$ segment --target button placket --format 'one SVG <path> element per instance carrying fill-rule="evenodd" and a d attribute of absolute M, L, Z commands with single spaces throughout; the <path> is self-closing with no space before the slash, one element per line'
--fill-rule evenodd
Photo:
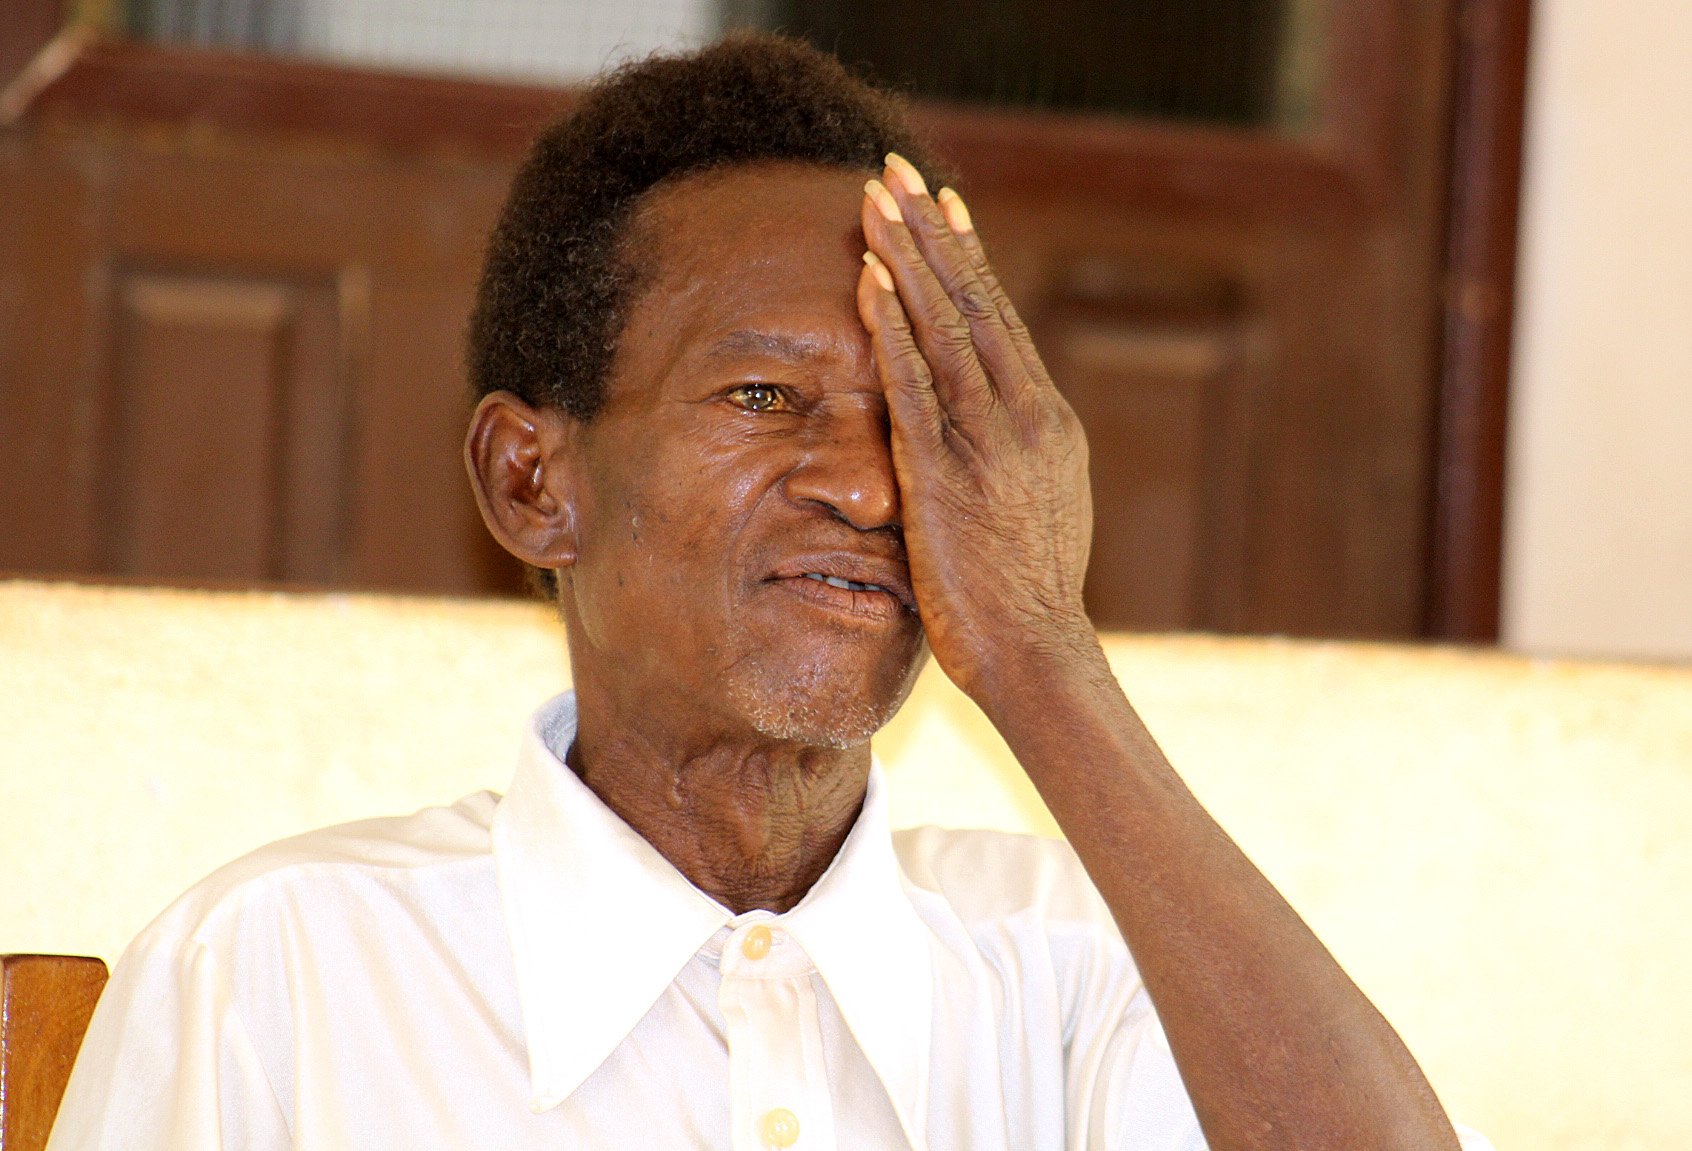
<path fill-rule="evenodd" d="M 758 921 L 737 931 L 723 951 L 719 1004 L 726 1027 L 730 1060 L 731 1119 L 734 1151 L 799 1148 L 803 1151 L 831 1151 L 835 1148 L 831 1097 L 824 1063 L 812 964 L 806 954 L 781 927 Z"/>

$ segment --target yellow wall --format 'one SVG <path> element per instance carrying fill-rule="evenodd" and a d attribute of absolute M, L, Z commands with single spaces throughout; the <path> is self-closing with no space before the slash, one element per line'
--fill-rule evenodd
<path fill-rule="evenodd" d="M 1682 972 L 1692 941 L 1692 669 L 1543 663 L 1451 650 L 1188 637 L 1108 639 L 1118 676 L 1193 788 L 1294 903 L 1405 1037 L 1453 1112 L 1508 1151 L 1692 1147 L 1692 993 Z M 506 783 L 523 716 L 566 681 L 561 633 L 544 608 L 523 604 L 366 597 L 188 593 L 0 583 L 0 951 L 76 951 L 111 957 L 173 895 L 216 865 L 258 844 L 311 826 L 411 808 Z M 926 675 L 911 703 L 876 746 L 888 765 L 896 821 L 1054 830 L 991 727 L 941 676 Z"/>

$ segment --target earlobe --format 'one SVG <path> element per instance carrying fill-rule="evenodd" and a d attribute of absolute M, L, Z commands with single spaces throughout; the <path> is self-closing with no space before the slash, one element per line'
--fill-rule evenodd
<path fill-rule="evenodd" d="M 496 392 L 482 398 L 472 417 L 465 444 L 465 461 L 480 512 L 491 534 L 507 551 L 532 566 L 554 570 L 571 566 L 576 559 L 576 496 L 569 444 L 573 418 L 559 409 L 531 406 L 510 392 Z"/>

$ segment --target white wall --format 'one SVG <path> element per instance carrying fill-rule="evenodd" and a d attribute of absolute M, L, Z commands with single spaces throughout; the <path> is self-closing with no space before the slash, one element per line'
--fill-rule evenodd
<path fill-rule="evenodd" d="M 1692 4 L 1685 0 L 1537 0 L 1534 11 L 1522 256 L 1508 484 L 1503 637 L 1509 647 L 1532 652 L 1692 659 Z"/>

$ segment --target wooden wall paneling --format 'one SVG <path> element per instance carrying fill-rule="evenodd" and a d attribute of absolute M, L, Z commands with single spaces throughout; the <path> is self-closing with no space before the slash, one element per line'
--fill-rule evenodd
<path fill-rule="evenodd" d="M 1383 351 L 1392 344 L 1383 304 L 1383 276 L 1371 264 L 1356 229 L 1317 224 L 1275 227 L 1265 240 L 1271 251 L 1251 289 L 1252 305 L 1270 339 L 1272 362 L 1256 399 L 1248 509 L 1248 587 L 1244 630 L 1301 634 L 1404 636 L 1412 635 L 1421 597 L 1419 520 L 1425 499 L 1418 484 L 1390 482 L 1404 440 L 1421 440 L 1427 380 L 1417 376 L 1414 348 L 1405 363 L 1393 365 Z"/>
<path fill-rule="evenodd" d="M 263 141 L 178 139 L 133 148 L 117 195 L 115 246 L 135 259 L 217 262 L 227 274 L 334 285 L 335 367 L 300 377 L 286 390 L 294 438 L 326 445 L 337 430 L 335 450 L 291 453 L 292 499 L 278 513 L 301 526 L 281 533 L 282 562 L 267 578 L 309 583 L 344 582 L 367 588 L 466 593 L 518 589 L 521 577 L 481 529 L 458 456 L 468 406 L 459 348 L 485 232 L 494 217 L 511 169 L 508 160 L 413 159 Z M 296 327 L 331 314 L 330 298 L 318 293 L 292 320 Z M 314 401 L 299 388 L 319 380 Z"/>
<path fill-rule="evenodd" d="M 341 443 L 345 422 L 339 299 L 336 282 L 232 271 L 123 268 L 116 275 L 109 443 L 104 571 L 179 580 L 330 581 L 339 569 L 338 507 L 345 494 Z"/>
<path fill-rule="evenodd" d="M 1447 6 L 1336 0 L 1332 10 L 1328 86 L 1315 133 L 1296 136 L 944 109 L 935 113 L 938 140 L 963 170 L 973 199 L 991 205 L 1002 195 L 1021 204 L 1059 195 L 1072 205 L 1067 218 L 1023 210 L 995 222 L 983 207 L 984 233 L 1034 248 L 1042 232 L 1091 243 L 1138 261 L 1204 266 L 1238 287 L 1243 305 L 1225 341 L 1240 365 L 1214 418 L 1226 426 L 1207 438 L 1204 485 L 1186 503 L 1209 526 L 1189 525 L 1194 534 L 1212 541 L 1189 601 L 1198 625 L 1251 631 L 1406 637 L 1419 633 L 1426 600 L 1427 490 L 1436 360 L 1438 241 L 1444 170 L 1440 132 L 1449 51 L 1441 30 Z M 1109 541 L 1119 527 L 1100 519 L 1095 565 L 1124 564 L 1122 576 L 1095 571 L 1093 587 L 1146 585 Z M 1061 254 L 1048 244 L 1028 262 L 1027 279 L 1045 293 L 1061 276 Z M 1093 438 L 1121 435 L 1101 406 L 1089 416 Z M 1038 316 L 1049 305 L 1023 288 L 1024 306 Z"/>
<path fill-rule="evenodd" d="M 367 355 L 370 302 L 368 271 L 359 263 L 340 267 L 332 280 L 297 284 L 293 339 L 279 421 L 282 465 L 276 515 L 275 578 L 292 583 L 330 584 L 344 581 L 348 567 L 348 503 L 351 497 L 352 394 Z"/>
<path fill-rule="evenodd" d="M 1250 244 L 1237 237 L 1219 247 L 1218 264 L 1239 284 L 1242 358 L 1248 332 L 1268 332 L 1267 343 L 1256 349 L 1230 413 L 1237 427 L 1228 464 L 1217 471 L 1227 481 L 1235 534 L 1232 553 L 1239 568 L 1233 590 L 1216 588 L 1232 610 L 1224 614 L 1218 601 L 1214 626 L 1240 630 L 1320 634 L 1340 630 L 1347 614 L 1369 609 L 1348 598 L 1346 541 L 1352 529 L 1347 504 L 1333 495 L 1337 438 L 1328 433 L 1333 424 L 1356 425 L 1351 410 L 1369 362 L 1337 354 L 1333 341 L 1356 339 L 1356 320 L 1330 297 L 1336 273 L 1333 245 L 1320 242 L 1324 229 L 1297 220 L 1265 223 Z M 1375 626 L 1389 631 L 1392 621 L 1381 619 Z"/>
<path fill-rule="evenodd" d="M 1137 121 L 1098 115 L 1059 116 L 952 105 L 929 105 L 913 108 L 914 121 L 965 176 L 971 193 L 1044 200 L 1058 199 L 1077 207 L 1084 205 L 1095 224 L 1156 217 L 1229 219 L 1238 222 L 1288 218 L 1356 220 L 1371 209 L 1366 190 L 1355 178 L 1349 158 L 1322 140 L 1304 140 L 1197 125 Z"/>
<path fill-rule="evenodd" d="M 1075 406 L 1089 434 L 1096 516 L 1088 605 L 1102 625 L 1148 628 L 1189 627 L 1232 631 L 1247 627 L 1254 598 L 1250 532 L 1257 514 L 1253 476 L 1260 455 L 1255 414 L 1274 366 L 1264 303 L 1275 295 L 1258 287 L 1271 277 L 1274 248 L 1263 241 L 1267 222 L 1231 213 L 1140 216 L 1100 212 L 1090 199 L 1078 203 L 1012 194 L 970 183 L 972 205 L 1001 278 L 1028 322 L 1056 380 Z"/>
<path fill-rule="evenodd" d="M 109 494 L 106 570 L 173 579 L 211 578 L 261 580 L 273 575 L 271 551 L 278 451 L 276 418 L 292 310 L 288 291 L 279 285 L 164 274 L 131 273 L 118 276 L 110 459 L 116 467 L 102 486 Z"/>
<path fill-rule="evenodd" d="M 462 344 L 486 235 L 496 216 L 512 172 L 509 160 L 434 165 L 383 175 L 358 192 L 386 208 L 373 255 L 370 355 L 360 381 L 357 422 L 360 447 L 355 466 L 348 576 L 359 586 L 466 594 L 519 592 L 522 584 L 521 568 L 489 536 L 474 505 L 461 456 L 470 405 L 463 365 Z"/>
<path fill-rule="evenodd" d="M 101 397 L 92 371 L 99 351 L 90 338 L 93 306 L 91 283 L 98 260 L 102 189 L 110 175 L 102 153 L 56 134 L 0 130 L 0 305 L 0 493 L 0 571 L 70 572 L 88 569 L 98 550 L 94 482 Z"/>
<path fill-rule="evenodd" d="M 1326 44 L 1314 142 L 1343 163 L 1365 203 L 1377 207 L 1396 198 L 1392 176 L 1398 169 L 1402 136 L 1400 129 L 1405 82 L 1416 79 L 1406 52 L 1414 48 L 1411 20 L 1404 10 L 1412 5 L 1371 0 L 1326 0 Z M 1443 0 L 1420 6 L 1435 10 Z"/>
<path fill-rule="evenodd" d="M 1438 594 L 1429 564 L 1433 546 L 1428 526 L 1435 492 L 1437 427 L 1439 419 L 1441 359 L 1440 346 L 1447 199 L 1454 176 L 1446 127 L 1451 114 L 1456 60 L 1451 29 L 1459 0 L 1397 6 L 1406 33 L 1395 78 L 1397 90 L 1393 159 L 1398 191 L 1392 226 L 1371 233 L 1365 255 L 1380 277 L 1379 314 L 1384 336 L 1375 351 L 1385 369 L 1401 381 L 1384 398 L 1389 416 L 1404 430 L 1382 446 L 1386 449 L 1374 465 L 1378 486 L 1406 493 L 1404 502 L 1420 504 L 1426 518 L 1419 527 L 1406 527 L 1399 543 L 1377 542 L 1375 552 L 1383 561 L 1414 569 L 1420 594 L 1401 605 L 1404 636 L 1425 636 L 1429 601 Z"/>
<path fill-rule="evenodd" d="M 111 143 L 117 157 L 106 243 L 114 266 L 200 277 L 210 292 L 220 285 L 276 292 L 285 302 L 272 378 L 247 390 L 266 412 L 267 495 L 263 557 L 243 560 L 249 579 L 315 584 L 338 582 L 345 568 L 347 478 L 356 444 L 350 419 L 368 312 L 363 240 L 370 227 L 342 191 L 340 170 L 358 166 L 345 156 L 191 132 L 122 132 Z M 202 567 L 177 579 L 222 580 L 238 577 Z M 234 387 L 239 376 L 206 380 L 205 389 Z"/>
<path fill-rule="evenodd" d="M 1364 635 L 1415 635 L 1424 587 L 1420 561 L 1424 463 L 1401 461 L 1425 440 L 1427 380 L 1415 373 L 1430 357 L 1425 338 L 1388 364 L 1379 351 L 1415 325 L 1386 313 L 1391 262 L 1373 260 L 1353 221 L 1305 217 L 1239 218 L 1227 212 L 1145 214 L 1134 220 L 977 192 L 982 229 L 1062 386 L 1075 366 L 1062 361 L 1066 316 L 1074 316 L 1064 271 L 1090 251 L 1141 282 L 1126 290 L 1140 319 L 1116 324 L 1117 358 L 1129 380 L 1134 359 L 1156 362 L 1159 342 L 1201 334 L 1230 362 L 1214 392 L 1201 454 L 1193 462 L 1205 476 L 1185 501 L 1197 519 L 1186 529 L 1204 548 L 1188 597 L 1190 626 L 1228 630 Z M 1124 595 L 1153 577 L 1133 569 L 1146 555 L 1125 543 L 1108 498 L 1100 503 L 1091 587 L 1101 616 L 1108 585 Z M 1095 479 L 1101 491 L 1124 476 L 1102 477 L 1099 443 L 1119 444 L 1118 452 L 1144 451 L 1123 435 L 1131 422 L 1105 404 L 1077 399 L 1095 446 Z M 1233 301 L 1181 313 L 1180 276 L 1223 286 L 1210 296 Z M 1147 617 L 1134 610 L 1139 626 L 1167 626 L 1168 614 Z M 1086 390 L 1106 395 L 1104 377 L 1096 371 Z M 1165 318 L 1146 322 L 1161 307 Z"/>
<path fill-rule="evenodd" d="M 1421 635 L 1427 594 L 1427 531 L 1417 518 L 1426 514 L 1437 372 L 1439 241 L 1447 170 L 1442 135 L 1450 78 L 1449 3 L 1413 5 L 1341 0 L 1333 7 L 1330 79 L 1320 129 L 1312 145 L 1342 164 L 1363 208 L 1351 221 L 1328 213 L 1281 217 L 1268 229 L 1278 250 L 1265 330 L 1280 358 L 1263 411 L 1257 517 L 1250 630 L 1380 637 Z"/>
<path fill-rule="evenodd" d="M 552 87 L 401 74 L 270 56 L 96 39 L 82 46 L 73 60 L 16 112 L 31 122 L 151 124 L 193 129 L 197 135 L 310 141 L 364 155 L 512 161 L 525 152 L 537 131 L 573 105 L 577 93 Z M 1196 125 L 1149 122 L 1104 115 L 1041 115 L 954 104 L 918 104 L 912 118 L 945 155 L 964 161 L 974 187 L 1012 194 L 1064 194 L 1125 212 L 1214 210 L 1249 216 L 1293 214 L 1353 218 L 1367 207 L 1349 156 L 1334 140 L 1355 132 L 1324 129 L 1320 139 L 1303 140 Z M 1347 0 L 1364 11 L 1339 23 L 1364 19 L 1370 28 L 1397 18 L 1374 0 Z M 1377 83 L 1370 100 L 1385 99 L 1378 63 L 1364 60 L 1356 70 Z M 1348 95 L 1333 106 L 1347 111 L 1360 105 Z"/>
<path fill-rule="evenodd" d="M 573 93 L 555 87 L 410 74 L 387 69 L 362 69 L 275 55 L 97 38 L 82 46 L 75 60 L 17 111 L 35 121 L 95 122 L 114 117 L 133 124 L 187 125 L 226 134 L 314 140 L 408 156 L 513 156 L 524 151 L 538 130 L 573 102 Z"/>
<path fill-rule="evenodd" d="M 466 274 L 448 285 L 413 283 L 388 285 L 374 293 L 372 360 L 360 400 L 360 443 L 348 575 L 356 585 L 402 591 L 428 591 L 464 594 L 515 593 L 522 588 L 521 568 L 495 543 L 483 525 L 472 498 L 461 454 L 470 404 L 460 368 L 463 317 L 468 315 L 472 276 Z"/>

